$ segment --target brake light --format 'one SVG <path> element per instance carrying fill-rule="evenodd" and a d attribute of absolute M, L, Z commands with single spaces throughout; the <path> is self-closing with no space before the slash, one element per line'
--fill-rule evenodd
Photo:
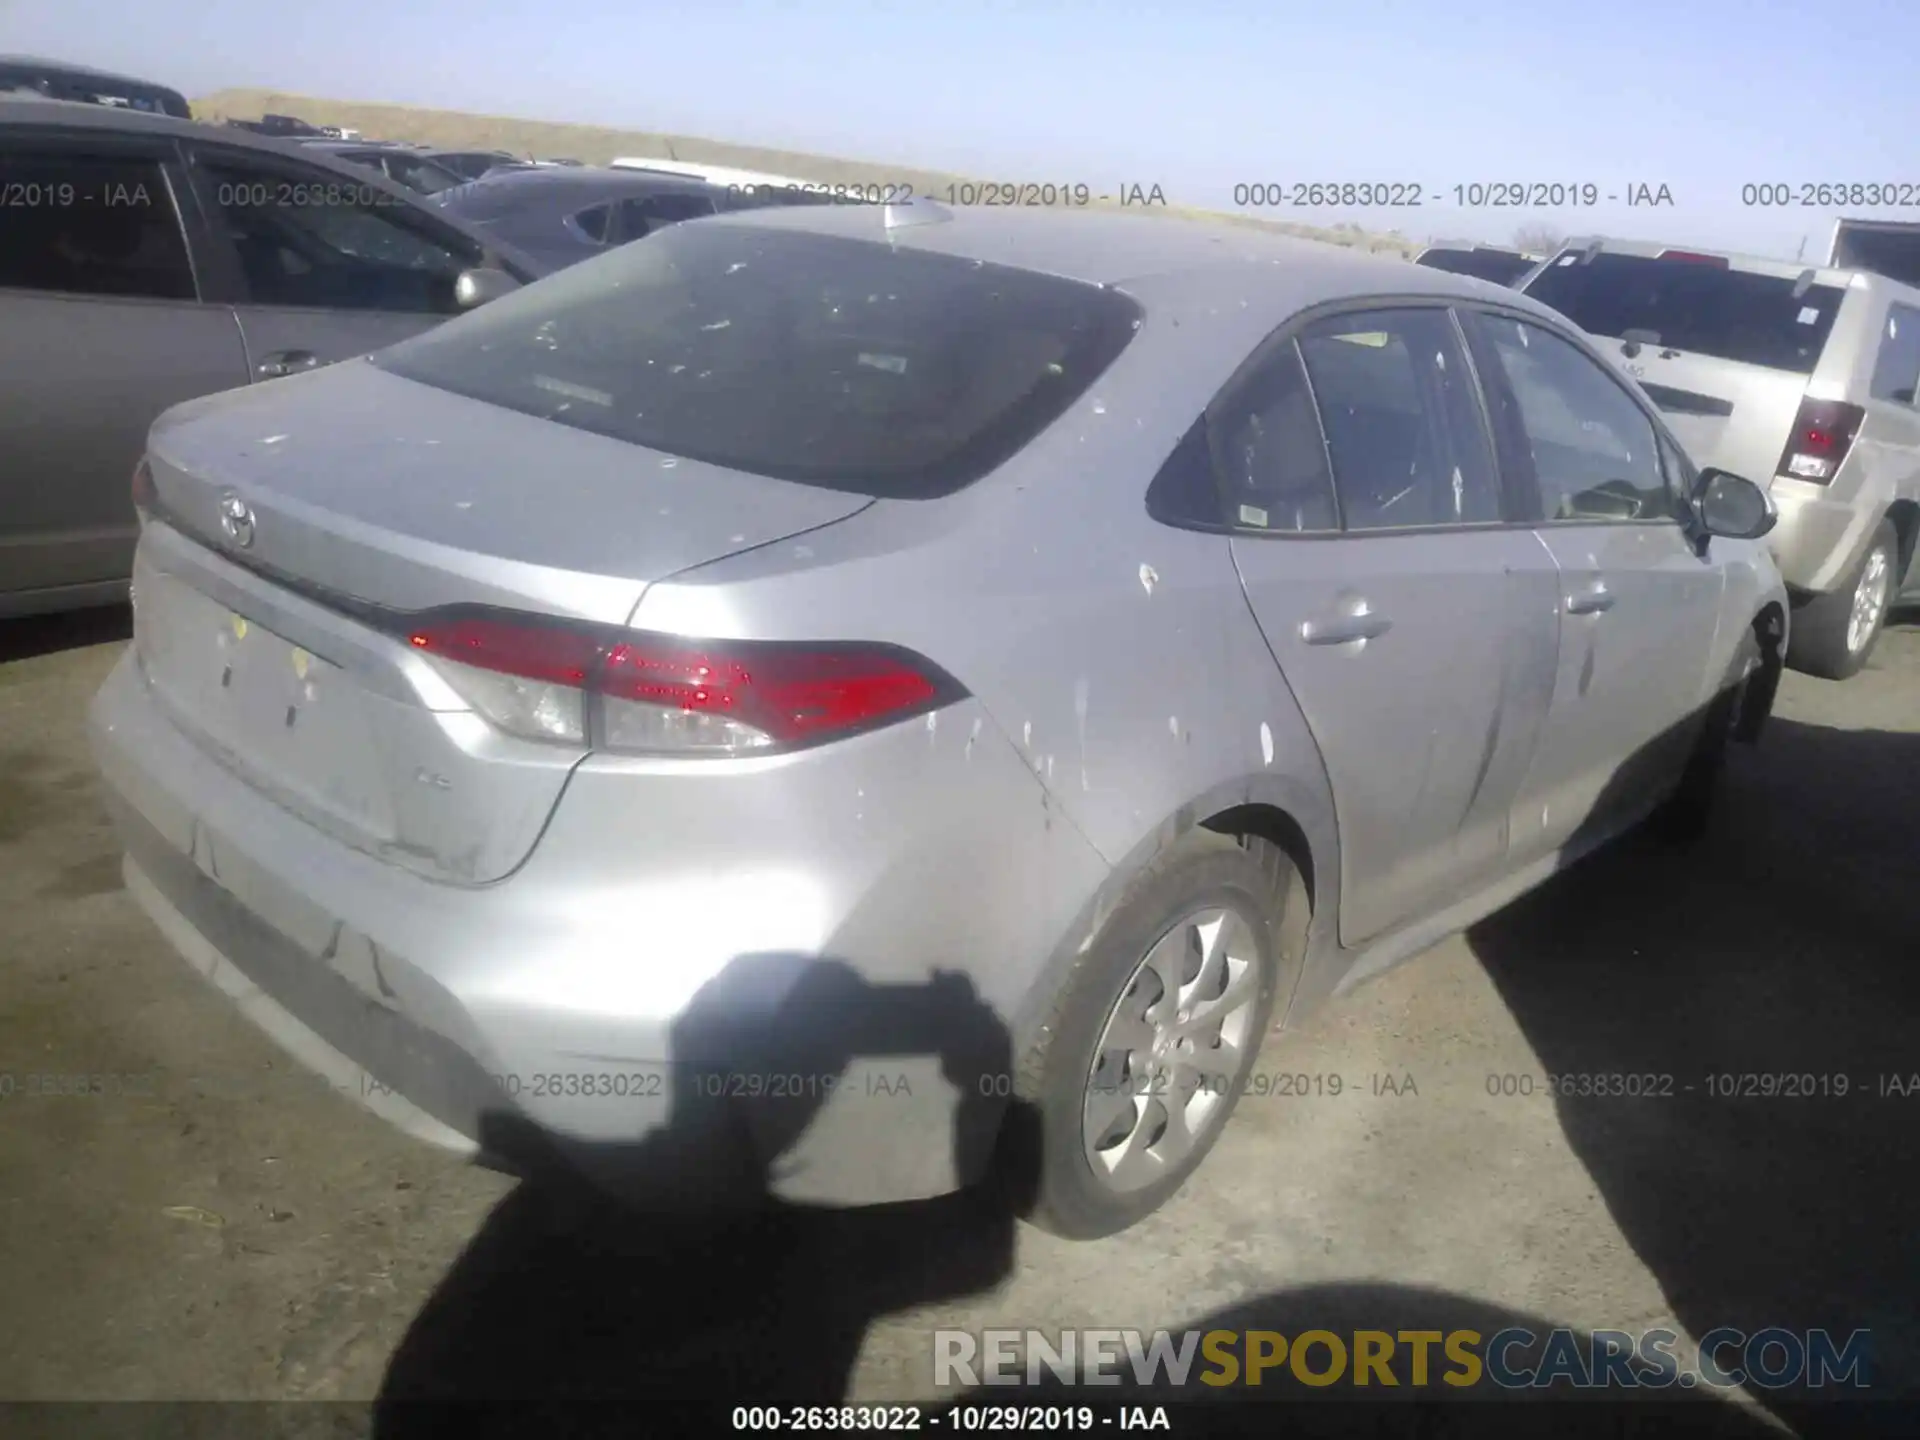
<path fill-rule="evenodd" d="M 1789 437 L 1777 467 L 1777 473 L 1819 484 L 1829 484 L 1843 462 L 1864 418 L 1864 407 L 1846 402 L 1806 399 L 1801 402 Z"/>
<path fill-rule="evenodd" d="M 967 693 L 950 677 L 908 650 L 880 644 L 697 640 L 621 628 L 574 626 L 525 617 L 472 611 L 414 617 L 405 634 L 409 644 L 429 657 L 453 687 L 497 727 L 525 738 L 579 744 L 633 753 L 729 755 L 799 748 L 886 725 L 944 706 Z"/>
<path fill-rule="evenodd" d="M 1657 258 L 1663 260 L 1706 265 L 1723 269 L 1731 268 L 1728 257 L 1688 251 L 1669 249 L 1661 251 Z"/>
<path fill-rule="evenodd" d="M 143 455 L 133 470 L 130 487 L 132 501 L 137 512 L 148 512 L 153 508 L 156 497 L 156 488 L 148 459 Z"/>

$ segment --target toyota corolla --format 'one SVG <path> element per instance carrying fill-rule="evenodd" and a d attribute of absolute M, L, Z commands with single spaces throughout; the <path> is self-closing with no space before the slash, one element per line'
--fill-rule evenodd
<path fill-rule="evenodd" d="M 126 846 L 129 887 L 174 945 L 283 1045 L 413 1133 L 511 1164 L 502 1135 L 532 1135 L 578 1166 L 617 1152 L 669 1169 L 702 1149 L 648 1146 L 700 1114 L 780 1197 L 842 1205 L 933 1195 L 974 1180 L 994 1148 L 954 1137 L 1017 1112 L 1035 1117 L 1036 1221 L 1076 1237 L 1115 1232 L 1164 1203 L 1215 1143 L 1263 1038 L 1650 817 L 1698 830 L 1728 741 L 1759 735 L 1787 633 L 1785 593 L 1760 540 L 1774 520 L 1764 493 L 1738 476 L 1695 469 L 1646 398 L 1549 309 L 1477 280 L 1251 231 L 1117 215 L 959 211 L 915 205 L 758 211 L 679 224 L 365 359 L 176 407 L 156 424 L 140 471 L 134 641 L 93 704 L 90 730 Z M 791 1058 L 866 994 L 968 996 L 1007 1037 L 1001 1068 L 957 1066 L 934 1025 L 842 1035 L 829 1074 L 771 1061 L 744 1038 L 774 1030 Z"/>

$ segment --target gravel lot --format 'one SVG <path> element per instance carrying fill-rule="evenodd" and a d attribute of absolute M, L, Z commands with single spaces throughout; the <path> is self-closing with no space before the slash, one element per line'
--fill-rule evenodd
<path fill-rule="evenodd" d="M 929 1398 L 932 1327 L 1169 1326 L 1487 1327 L 1515 1315 L 1584 1328 L 1872 1328 L 1882 1384 L 1920 1379 L 1920 1240 L 1913 1222 L 1920 1097 L 1880 1096 L 1879 1076 L 1920 1073 L 1920 625 L 1890 630 L 1870 671 L 1844 686 L 1789 676 L 1765 743 L 1736 753 L 1712 836 L 1688 852 L 1630 840 L 1328 1010 L 1308 1030 L 1270 1045 L 1259 1069 L 1343 1077 L 1340 1096 L 1247 1098 L 1206 1168 L 1173 1204 L 1136 1231 L 1099 1244 L 1071 1245 L 1017 1226 L 970 1198 L 852 1216 L 776 1215 L 745 1230 L 571 1212 L 409 1141 L 297 1071 L 177 960 L 126 896 L 79 721 L 125 640 L 124 611 L 0 625 L 0 1075 L 14 1077 L 0 1119 L 0 1399 L 373 1399 L 377 1394 L 590 1388 L 635 1396 L 670 1377 L 735 1402 L 780 1392 L 856 1400 Z M 1664 1100 L 1491 1095 L 1488 1077 L 1587 1072 L 1672 1073 L 1677 1094 Z M 1848 1075 L 1847 1098 L 1725 1099 L 1705 1093 L 1714 1071 Z M 26 1096 L 26 1075 L 136 1076 L 119 1095 Z M 1814 1398 L 1787 1392 L 1765 1403 L 1803 1433 L 1842 1432 Z"/>

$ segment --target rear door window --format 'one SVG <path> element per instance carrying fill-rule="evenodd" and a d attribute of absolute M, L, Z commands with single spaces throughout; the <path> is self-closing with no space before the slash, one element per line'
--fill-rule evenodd
<path fill-rule="evenodd" d="M 609 203 L 593 206 L 580 211 L 569 217 L 569 223 L 584 238 L 596 244 L 604 244 L 608 237 L 608 229 L 613 206 Z"/>
<path fill-rule="evenodd" d="M 619 203 L 621 238 L 625 240 L 638 239 L 668 225 L 715 213 L 715 207 L 709 199 L 692 193 L 671 192 L 655 195 L 628 198 Z"/>
<path fill-rule="evenodd" d="M 432 195 L 453 189 L 466 182 L 464 177 L 425 157 L 399 152 L 389 152 L 380 158 L 381 167 L 390 179 L 418 193 Z"/>
<path fill-rule="evenodd" d="M 1529 296 L 1553 308 L 1591 334 L 1618 339 L 1640 331 L 1647 344 L 1800 374 L 1813 373 L 1845 296 L 1840 288 L 1692 261 L 1600 252 L 1585 260 L 1581 252 L 1568 251 L 1547 264 L 1524 289 Z"/>
<path fill-rule="evenodd" d="M 1920 311 L 1904 305 L 1890 305 L 1882 328 L 1880 345 L 1870 388 L 1872 398 L 1909 406 L 1916 404 L 1916 383 L 1920 381 Z"/>
<path fill-rule="evenodd" d="M 1448 310 L 1437 308 L 1371 311 L 1322 319 L 1298 338 L 1326 441 L 1345 526 L 1350 531 L 1500 522 L 1502 515 L 1499 483 L 1478 395 Z"/>
<path fill-rule="evenodd" d="M 986 474 L 1033 440 L 1102 374 L 1131 340 L 1140 312 L 1133 300 L 1104 287 L 872 241 L 729 223 L 671 227 L 587 266 L 573 267 L 377 355 L 374 364 L 422 383 L 648 448 L 753 473 L 878 496 L 922 498 L 952 493 Z"/>
<path fill-rule="evenodd" d="M 0 144 L 0 194 L 7 202 L 0 225 L 0 286 L 54 293 L 190 301 L 198 294 L 179 215 L 158 159 L 81 153 L 23 145 Z"/>
<path fill-rule="evenodd" d="M 1212 419 L 1214 465 L 1223 493 L 1224 522 L 1244 530 L 1295 533 L 1338 531 L 1340 520 L 1325 443 L 1297 347 L 1291 341 L 1268 357 Z"/>

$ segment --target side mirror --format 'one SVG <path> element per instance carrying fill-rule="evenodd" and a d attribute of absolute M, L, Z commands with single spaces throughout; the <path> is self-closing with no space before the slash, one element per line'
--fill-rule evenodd
<path fill-rule="evenodd" d="M 1695 507 L 1702 525 L 1709 535 L 1733 539 L 1758 539 L 1769 533 L 1777 523 L 1778 511 L 1767 492 L 1750 480 L 1723 470 L 1709 468 L 1700 473 L 1695 492 Z"/>
<path fill-rule="evenodd" d="M 455 300 L 460 309 L 469 310 L 510 293 L 520 288 L 519 282 L 504 270 L 488 267 L 468 269 L 460 274 L 455 284 Z"/>

